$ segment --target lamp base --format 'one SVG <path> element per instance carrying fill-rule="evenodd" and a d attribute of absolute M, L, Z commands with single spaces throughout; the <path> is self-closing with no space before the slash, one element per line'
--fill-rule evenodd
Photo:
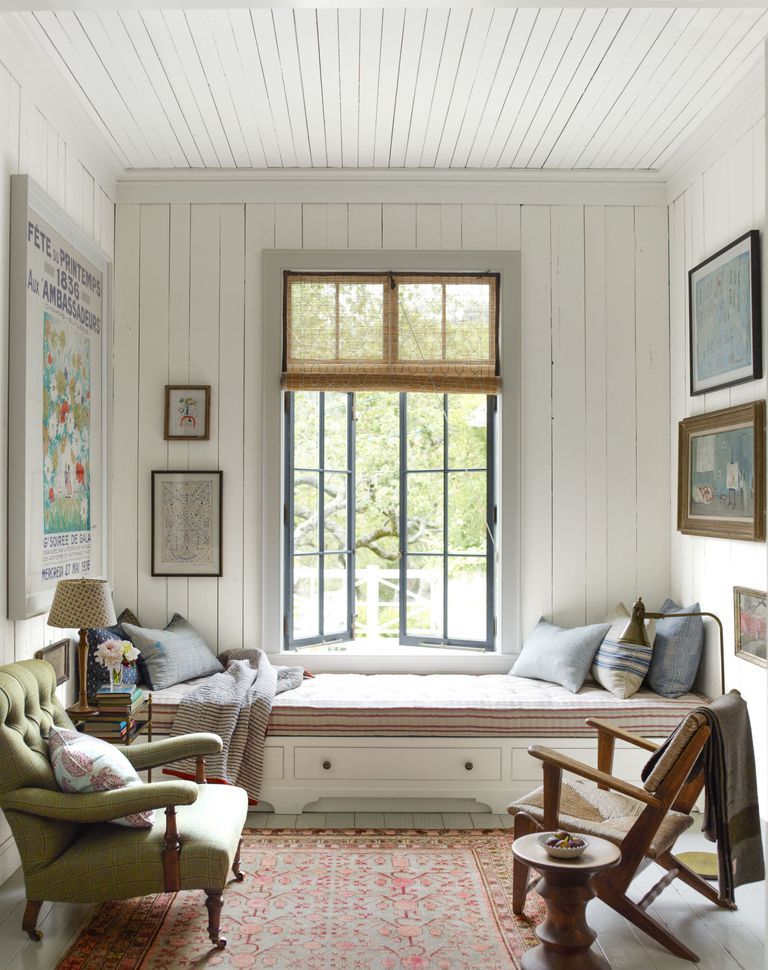
<path fill-rule="evenodd" d="M 87 704 L 82 704 L 78 702 L 67 708 L 66 709 L 66 713 L 71 717 L 74 715 L 94 715 L 100 713 L 99 709 L 93 707 Z"/>
<path fill-rule="evenodd" d="M 704 851 L 693 851 L 676 854 L 676 858 L 691 870 L 701 877 L 705 879 L 714 881 L 718 880 L 718 857 L 716 853 Z"/>

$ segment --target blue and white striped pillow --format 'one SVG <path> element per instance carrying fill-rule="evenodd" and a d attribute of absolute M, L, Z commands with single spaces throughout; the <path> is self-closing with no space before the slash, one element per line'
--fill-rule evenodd
<path fill-rule="evenodd" d="M 655 636 L 655 620 L 646 620 L 646 630 L 651 646 L 647 647 L 635 644 L 618 643 L 618 639 L 629 620 L 630 615 L 624 604 L 619 603 L 606 620 L 612 624 L 596 653 L 591 670 L 592 678 L 616 696 L 623 699 L 630 697 L 639 689 L 650 667 Z"/>

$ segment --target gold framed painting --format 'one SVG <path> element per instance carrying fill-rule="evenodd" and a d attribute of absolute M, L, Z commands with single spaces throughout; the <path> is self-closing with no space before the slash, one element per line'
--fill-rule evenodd
<path fill-rule="evenodd" d="M 69 681 L 70 671 L 70 656 L 71 640 L 67 638 L 55 642 L 35 652 L 35 659 L 44 660 L 51 664 L 55 670 L 57 686 Z"/>
<path fill-rule="evenodd" d="M 765 400 L 750 403 L 687 418 L 679 423 L 678 456 L 678 530 L 684 534 L 756 541 L 765 541 Z"/>
<path fill-rule="evenodd" d="M 734 644 L 736 657 L 768 668 L 768 659 L 766 647 L 766 633 L 767 601 L 768 596 L 767 592 L 741 587 L 734 587 Z"/>

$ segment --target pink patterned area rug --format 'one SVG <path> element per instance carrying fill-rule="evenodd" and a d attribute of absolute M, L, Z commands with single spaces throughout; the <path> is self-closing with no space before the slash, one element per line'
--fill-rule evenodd
<path fill-rule="evenodd" d="M 512 914 L 512 836 L 508 831 L 279 830 L 245 830 L 242 863 L 245 882 L 230 882 L 225 890 L 221 929 L 228 942 L 226 950 L 213 950 L 207 936 L 207 916 L 201 892 L 165 894 L 104 904 L 56 970 L 189 970 L 206 967 L 284 970 L 518 970 L 521 953 L 538 943 L 533 929 L 545 916 L 539 896 L 529 894 L 524 917 Z"/>

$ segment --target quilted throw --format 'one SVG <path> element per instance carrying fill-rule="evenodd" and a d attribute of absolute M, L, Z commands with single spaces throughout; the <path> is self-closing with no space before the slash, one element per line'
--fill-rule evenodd
<path fill-rule="evenodd" d="M 265 736 L 275 694 L 298 687 L 303 681 L 302 667 L 274 667 L 262 650 L 237 651 L 224 673 L 214 674 L 182 699 L 171 729 L 171 737 L 202 731 L 217 734 L 223 741 L 221 753 L 206 758 L 206 776 L 243 787 L 253 801 L 259 800 L 263 774 Z M 194 774 L 194 764 L 191 759 L 177 764 L 180 771 Z"/>

